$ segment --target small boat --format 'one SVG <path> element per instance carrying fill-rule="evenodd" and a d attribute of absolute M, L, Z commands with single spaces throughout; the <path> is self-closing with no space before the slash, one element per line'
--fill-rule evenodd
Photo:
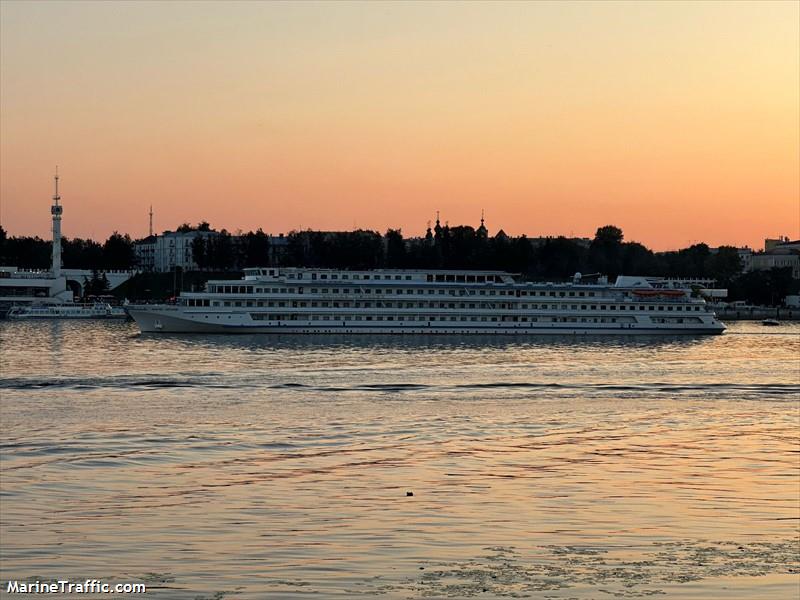
<path fill-rule="evenodd" d="M 779 326 L 780 324 L 779 320 L 773 319 L 765 319 L 762 321 L 762 325 L 767 326 Z"/>
<path fill-rule="evenodd" d="M 127 319 L 127 313 L 123 307 L 98 302 L 91 304 L 76 304 L 72 303 L 40 305 L 14 306 L 8 310 L 7 318 L 16 320 L 45 319 Z"/>

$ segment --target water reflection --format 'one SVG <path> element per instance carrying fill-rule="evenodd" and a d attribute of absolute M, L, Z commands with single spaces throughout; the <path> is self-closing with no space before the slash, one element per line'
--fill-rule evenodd
<path fill-rule="evenodd" d="M 144 341 L 157 343 L 161 340 L 169 340 L 189 346 L 221 347 L 241 349 L 290 350 L 317 349 L 387 349 L 416 352 L 423 350 L 483 350 L 489 348 L 510 351 L 537 348 L 555 348 L 559 349 L 579 347 L 584 350 L 599 349 L 603 350 L 633 348 L 686 347 L 701 345 L 710 341 L 709 336 L 665 335 L 639 335 L 635 336 L 595 335 L 588 336 L 556 335 L 499 336 L 495 335 L 424 335 L 410 334 L 401 336 L 357 334 L 306 334 L 302 335 L 270 334 L 205 335 L 201 334 L 134 334 L 132 339 L 139 338 Z"/>
<path fill-rule="evenodd" d="M 796 590 L 798 507 L 797 423 L 799 328 L 783 336 L 759 335 L 754 325 L 733 326 L 732 334 L 707 338 L 450 338 L 210 336 L 142 336 L 125 323 L 0 323 L 0 526 L 2 578 L 40 576 L 148 581 L 155 598 L 376 597 L 495 597 L 514 594 L 560 598 L 642 597 L 663 592 L 670 597 L 790 597 Z"/>

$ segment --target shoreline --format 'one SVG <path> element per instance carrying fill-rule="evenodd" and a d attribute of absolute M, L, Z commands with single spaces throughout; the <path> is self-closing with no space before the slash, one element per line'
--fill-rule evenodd
<path fill-rule="evenodd" d="M 755 321 L 767 319 L 775 319 L 779 321 L 800 321 L 800 308 L 772 308 L 754 307 L 752 308 L 740 308 L 714 309 L 718 319 L 724 322 L 729 321 Z"/>

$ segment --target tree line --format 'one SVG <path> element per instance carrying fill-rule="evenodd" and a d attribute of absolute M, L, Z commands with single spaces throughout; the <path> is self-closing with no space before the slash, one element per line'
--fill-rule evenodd
<path fill-rule="evenodd" d="M 563 237 L 530 239 L 525 236 L 511 237 L 501 232 L 492 237 L 469 226 L 443 227 L 428 230 L 424 238 L 404 239 L 400 230 L 390 230 L 383 236 L 373 231 L 331 233 L 310 231 L 292 232 L 289 236 L 284 265 L 341 268 L 426 268 L 457 269 L 495 269 L 516 272 L 534 280 L 567 279 L 577 272 L 603 274 L 613 278 L 620 274 L 640 274 L 669 277 L 713 278 L 722 283 L 729 282 L 741 273 L 742 267 L 736 247 L 724 246 L 713 252 L 706 244 L 697 244 L 678 251 L 656 253 L 637 242 L 625 242 L 622 230 L 614 226 L 600 227 L 591 242 Z"/>
<path fill-rule="evenodd" d="M 519 273 L 531 280 L 565 280 L 580 272 L 584 274 L 599 273 L 613 278 L 621 274 L 642 274 L 650 276 L 708 278 L 729 289 L 731 299 L 743 299 L 760 304 L 772 304 L 789 293 L 797 293 L 798 283 L 787 269 L 743 273 L 737 248 L 724 245 L 713 252 L 704 242 L 671 252 L 654 252 L 638 242 L 625 241 L 622 230 L 612 225 L 600 227 L 590 241 L 563 237 L 540 238 L 512 237 L 501 232 L 490 237 L 483 227 L 437 225 L 420 238 L 404 238 L 400 229 L 390 229 L 384 234 L 369 229 L 344 232 L 294 231 L 288 234 L 285 245 L 271 252 L 269 236 L 261 230 L 234 235 L 224 230 L 215 233 L 206 221 L 194 227 L 184 223 L 178 230 L 196 234 L 191 246 L 192 258 L 201 271 L 222 272 L 257 266 L 291 266 L 363 269 L 380 268 L 493 269 Z M 134 243 L 129 236 L 115 232 L 103 244 L 87 239 L 62 239 L 63 267 L 99 270 L 137 268 Z M 0 226 L 0 264 L 45 269 L 50 266 L 51 242 L 37 237 L 10 237 Z"/>
<path fill-rule="evenodd" d="M 133 242 L 129 235 L 115 232 L 102 243 L 90 239 L 72 238 L 62 238 L 62 267 L 67 268 L 105 270 L 127 270 L 135 267 L 135 255 Z M 4 229 L 0 226 L 0 265 L 14 266 L 26 269 L 46 269 L 51 268 L 52 241 L 29 236 L 8 237 Z"/>

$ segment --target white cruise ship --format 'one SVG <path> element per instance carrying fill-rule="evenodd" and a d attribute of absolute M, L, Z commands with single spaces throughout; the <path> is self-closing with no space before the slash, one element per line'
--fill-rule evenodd
<path fill-rule="evenodd" d="M 702 298 L 693 298 L 690 290 L 668 287 L 665 281 L 650 278 L 621 276 L 614 285 L 583 283 L 578 273 L 572 283 L 527 283 L 506 272 L 462 270 L 340 270 L 305 268 L 245 268 L 242 281 L 221 280 L 209 281 L 204 292 L 182 293 L 174 305 L 128 305 L 128 311 L 143 332 L 198 333 L 360 334 L 365 333 L 412 334 L 719 334 L 725 329 Z"/>

